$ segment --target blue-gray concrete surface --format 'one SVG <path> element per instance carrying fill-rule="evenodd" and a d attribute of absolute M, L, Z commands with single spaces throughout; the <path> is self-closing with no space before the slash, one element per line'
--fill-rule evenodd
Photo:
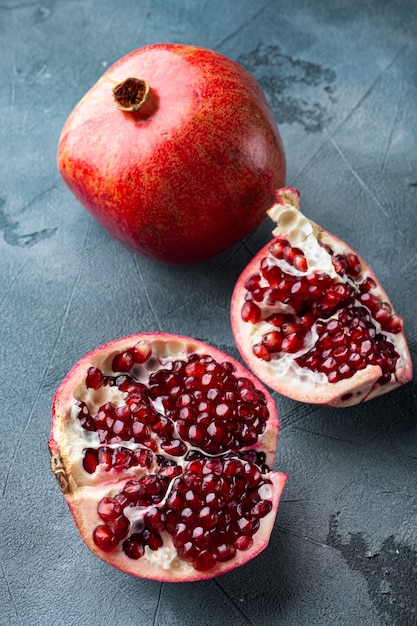
<path fill-rule="evenodd" d="M 403 317 L 415 368 L 417 349 L 417 317 L 414 309 L 417 290 L 417 6 L 414 0 L 291 0 L 214 0 L 205 3 L 188 0 L 50 0 L 36 1 L 0 0 L 0 377 L 0 623 L 4 626 L 99 626 L 212 626 L 316 626 L 414 626 L 417 622 L 417 471 L 416 386 L 413 382 L 388 395 L 355 408 L 336 410 L 307 406 L 275 395 L 282 424 L 276 467 L 289 475 L 269 548 L 249 564 L 214 580 L 190 584 L 165 584 L 128 577 L 96 558 L 83 544 L 50 471 L 47 445 L 53 392 L 74 361 L 102 342 L 134 332 L 159 330 L 194 336 L 237 356 L 229 321 L 229 303 L 235 280 L 252 255 L 270 237 L 267 223 L 244 241 L 207 263 L 185 268 L 168 267 L 134 256 L 110 238 L 72 197 L 59 178 L 55 158 L 60 131 L 73 106 L 111 63 L 137 47 L 161 41 L 196 44 L 220 51 L 248 68 L 262 84 L 279 125 L 288 158 L 288 183 L 301 189 L 303 211 L 358 250 L 374 269 Z"/>

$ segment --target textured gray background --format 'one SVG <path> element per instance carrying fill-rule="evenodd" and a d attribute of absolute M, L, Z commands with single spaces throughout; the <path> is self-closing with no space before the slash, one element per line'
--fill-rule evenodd
<path fill-rule="evenodd" d="M 1 377 L 0 502 L 0 623 L 4 625 L 231 626 L 370 625 L 417 625 L 417 471 L 416 383 L 359 407 L 339 411 L 311 407 L 276 396 L 282 425 L 276 467 L 289 475 L 270 545 L 258 558 L 236 571 L 207 582 L 179 585 L 133 579 L 107 566 L 89 552 L 80 539 L 50 471 L 47 447 L 52 394 L 71 365 L 84 353 L 106 341 L 132 332 L 161 330 L 195 336 L 237 356 L 229 321 L 229 301 L 236 278 L 256 250 L 269 239 L 269 224 L 211 262 L 182 269 L 163 266 L 132 255 L 106 235 L 63 186 L 56 169 L 56 147 L 63 123 L 77 101 L 111 63 L 138 46 L 163 41 L 198 44 L 220 51 L 250 69 L 263 86 L 280 127 L 288 158 L 288 183 L 301 189 L 304 212 L 356 248 L 375 270 L 402 316 L 416 367 L 417 159 L 417 10 L 415 0 L 278 1 L 106 0 L 0 0 L 0 373 Z"/>

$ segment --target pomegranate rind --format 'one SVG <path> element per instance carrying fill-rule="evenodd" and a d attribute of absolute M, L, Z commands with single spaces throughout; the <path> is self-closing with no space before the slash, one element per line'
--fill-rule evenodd
<path fill-rule="evenodd" d="M 376 383 L 383 373 L 379 365 L 369 365 L 364 369 L 358 371 L 350 378 L 332 383 L 314 380 L 310 372 L 294 363 L 294 370 L 285 376 L 278 376 L 273 357 L 269 362 L 256 357 L 253 352 L 253 345 L 261 338 L 263 321 L 254 325 L 243 320 L 241 313 L 247 291 L 245 284 L 249 277 L 259 273 L 261 261 L 270 254 L 271 240 L 254 256 L 238 278 L 231 299 L 231 324 L 236 344 L 243 359 L 254 374 L 270 388 L 287 397 L 302 402 L 339 407 L 352 406 L 382 395 L 410 381 L 413 376 L 411 357 L 404 332 L 396 334 L 384 332 L 391 340 L 400 356 L 394 373 L 389 382 L 382 385 Z M 362 273 L 375 281 L 380 299 L 390 305 L 394 314 L 395 310 L 386 292 L 379 282 L 375 274 L 362 257 L 346 243 L 310 220 L 307 220 L 314 236 L 325 244 L 334 245 L 338 250 L 343 249 L 346 254 L 351 253 L 356 255 L 362 267 Z M 277 203 L 267 212 L 275 222 L 274 209 L 281 210 L 282 205 L 299 210 L 299 191 L 293 188 L 287 187 L 276 191 Z M 272 234 L 285 238 L 288 234 L 285 227 L 278 226 Z"/>
<path fill-rule="evenodd" d="M 279 501 L 287 476 L 279 472 L 269 472 L 263 477 L 271 482 L 270 497 L 273 503 L 272 510 L 261 521 L 260 528 L 253 537 L 254 542 L 251 548 L 245 551 L 239 551 L 231 561 L 220 562 L 208 571 L 198 571 L 177 556 L 169 534 L 165 532 L 167 546 L 163 558 L 147 548 L 143 557 L 138 560 L 128 559 L 121 549 L 121 543 L 113 552 L 104 552 L 93 542 L 92 531 L 100 522 L 97 512 L 97 505 L 102 497 L 118 493 L 128 478 L 136 479 L 145 474 L 147 469 L 135 466 L 117 473 L 99 474 L 98 470 L 91 476 L 82 469 L 83 450 L 86 446 L 86 442 L 77 431 L 71 412 L 76 401 L 92 391 L 87 389 L 85 382 L 86 373 L 91 365 L 110 373 L 113 356 L 131 348 L 140 341 L 146 340 L 152 344 L 153 353 L 146 363 L 141 365 L 135 372 L 140 378 L 141 371 L 145 382 L 149 374 L 173 359 L 185 359 L 192 354 L 209 354 L 218 362 L 229 362 L 234 366 L 236 376 L 248 378 L 266 398 L 269 417 L 264 431 L 256 444 L 247 448 L 264 452 L 268 468 L 273 466 L 278 441 L 279 421 L 275 403 L 267 390 L 242 364 L 219 350 L 200 341 L 186 337 L 161 333 L 140 333 L 109 342 L 85 355 L 70 370 L 55 393 L 52 408 L 52 420 L 49 443 L 52 470 L 58 482 L 82 538 L 93 553 L 116 568 L 133 575 L 163 581 L 190 581 L 213 577 L 235 568 L 250 560 L 266 547 L 273 527 Z M 91 401 L 100 404 L 101 398 L 89 396 Z"/>
<path fill-rule="evenodd" d="M 194 46 L 160 43 L 134 50 L 113 64 L 90 89 L 76 106 L 65 123 L 58 146 L 57 165 L 64 182 L 79 201 L 112 236 L 131 251 L 168 263 L 189 264 L 205 260 L 221 252 L 255 229 L 265 218 L 265 211 L 273 200 L 275 187 L 285 184 L 286 164 L 284 148 L 273 114 L 259 85 L 253 76 L 233 61 L 214 51 Z M 156 111 L 129 113 L 119 111 L 113 99 L 113 88 L 128 77 L 145 78 L 157 100 Z"/>

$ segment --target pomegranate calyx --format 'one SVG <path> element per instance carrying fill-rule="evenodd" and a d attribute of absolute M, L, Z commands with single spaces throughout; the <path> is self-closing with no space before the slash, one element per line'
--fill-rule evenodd
<path fill-rule="evenodd" d="M 113 96 L 119 110 L 127 112 L 135 112 L 140 110 L 148 100 L 150 95 L 150 87 L 148 81 L 144 79 L 129 77 L 116 85 L 112 90 Z"/>
<path fill-rule="evenodd" d="M 53 473 L 61 490 L 64 495 L 69 493 L 69 483 L 66 471 L 61 459 L 60 454 L 51 452 L 50 461 L 52 473 Z"/>

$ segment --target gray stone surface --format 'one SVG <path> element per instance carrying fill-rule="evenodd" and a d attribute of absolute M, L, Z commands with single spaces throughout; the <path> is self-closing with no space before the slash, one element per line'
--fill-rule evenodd
<path fill-rule="evenodd" d="M 237 356 L 229 321 L 229 302 L 235 280 L 254 252 L 270 237 L 266 223 L 245 241 L 209 262 L 188 268 L 169 268 L 134 256 L 104 233 L 64 187 L 56 168 L 56 147 L 63 123 L 77 101 L 111 63 L 138 46 L 161 41 L 198 44 L 220 51 L 247 67 L 263 86 L 280 127 L 288 158 L 288 183 L 301 189 L 304 212 L 356 248 L 374 269 L 403 317 L 416 367 L 417 221 L 417 7 L 414 0 L 267 1 L 109 0 L 49 0 L 37 1 L 0 0 L 0 262 L 0 365 L 2 414 L 0 420 L 0 623 L 5 626 L 97 626 L 104 623 L 119 626 L 244 626 L 331 626 L 411 626 L 417 623 L 417 468 L 416 387 L 414 382 L 380 399 L 342 411 L 307 406 L 275 395 L 282 424 L 276 467 L 289 475 L 270 545 L 255 561 L 212 581 L 184 585 L 164 584 L 132 578 L 111 568 L 91 554 L 81 540 L 50 471 L 47 445 L 52 394 L 72 364 L 84 353 L 106 341 L 132 332 L 160 330 L 194 336 Z"/>

